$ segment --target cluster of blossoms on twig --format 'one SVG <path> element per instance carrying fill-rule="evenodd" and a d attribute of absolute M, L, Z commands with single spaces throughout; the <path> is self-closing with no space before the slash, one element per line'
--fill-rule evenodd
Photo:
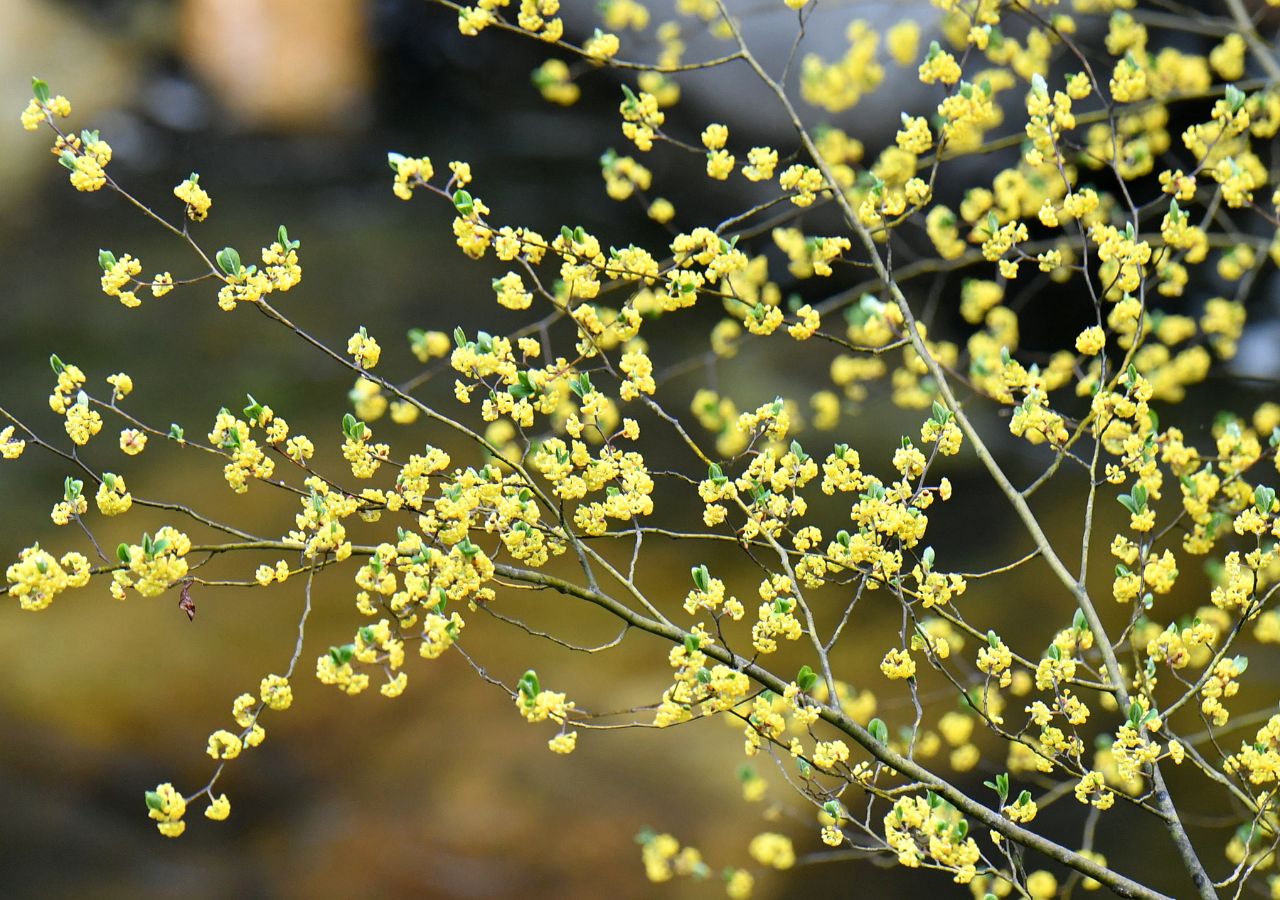
<path fill-rule="evenodd" d="M 866 22 L 851 23 L 841 60 L 804 55 L 795 73 L 802 102 L 838 115 L 881 88 L 889 64 L 908 70 L 938 98 L 900 111 L 895 140 L 875 153 L 839 127 L 804 128 L 788 79 L 767 72 L 722 0 L 680 3 L 680 13 L 732 47 L 723 58 L 687 64 L 680 20 L 656 24 L 656 62 L 625 60 L 625 32 L 649 30 L 649 10 L 633 0 L 604 3 L 602 25 L 581 46 L 568 42 L 557 2 L 438 3 L 456 10 L 462 35 L 497 29 L 527 34 L 579 59 L 544 62 L 532 82 L 555 105 L 579 101 L 577 81 L 606 66 L 624 74 L 619 129 L 639 158 L 608 149 L 598 157 L 605 192 L 671 232 L 664 247 L 642 238 L 619 247 L 574 224 L 546 234 L 499 217 L 479 196 L 470 164 L 389 153 L 394 197 L 427 195 L 449 212 L 458 251 L 493 268 L 492 301 L 504 310 L 541 316 L 508 334 L 416 329 L 407 338 L 424 373 L 400 384 L 375 373 L 385 355 L 371 328 L 356 325 L 344 352 L 327 347 L 274 305 L 301 281 L 300 245 L 283 226 L 250 266 L 233 246 L 207 252 L 188 226 L 208 219 L 213 200 L 195 172 L 175 186 L 180 226 L 148 208 L 106 174 L 112 148 L 96 132 L 64 133 L 71 103 L 37 80 L 21 125 L 54 131 L 53 152 L 79 191 L 114 190 L 190 248 L 195 275 L 149 277 L 132 254 L 101 251 L 102 291 L 126 307 L 211 285 L 222 310 L 251 308 L 354 375 L 353 412 L 319 442 L 252 397 L 242 411 L 217 410 L 205 442 L 139 421 L 122 406 L 133 380 L 118 372 L 95 397 L 86 372 L 55 357 L 51 404 L 74 448 L 67 452 L 1 408 L 0 457 L 15 460 L 36 445 L 72 466 L 50 518 L 82 529 L 100 559 L 28 546 L 6 570 L 7 593 L 32 611 L 105 575 L 116 599 L 180 591 L 186 613 L 206 558 L 234 551 L 277 554 L 238 583 L 264 587 L 304 577 L 307 602 L 289 665 L 233 701 L 231 727 L 209 735 L 212 778 L 191 795 L 161 783 L 145 802 L 162 835 L 182 834 L 187 804 L 204 795 L 209 819 L 227 818 L 230 800 L 213 792 L 226 764 L 265 739 L 262 712 L 288 710 L 315 579 L 346 562 L 361 626 L 315 659 L 316 678 L 347 694 L 405 692 L 414 644 L 425 661 L 456 651 L 530 723 L 554 725 L 548 749 L 567 755 L 592 728 L 663 727 L 718 716 L 740 728 L 747 758 L 771 761 L 801 801 L 822 849 L 798 857 L 790 836 L 766 830 L 748 845 L 753 864 L 721 871 L 728 896 L 749 897 L 757 875 L 849 851 L 943 872 L 978 895 L 1042 897 L 1102 885 L 1126 896 L 1159 896 L 1127 875 L 1124 851 L 1093 844 L 1097 818 L 1120 803 L 1158 819 L 1200 896 L 1245 883 L 1273 866 L 1280 841 L 1280 717 L 1233 709 L 1250 661 L 1238 649 L 1280 643 L 1280 504 L 1268 483 L 1279 463 L 1280 403 L 1218 417 L 1203 444 L 1162 419 L 1240 347 L 1247 297 L 1268 262 L 1280 263 L 1280 192 L 1260 146 L 1280 131 L 1280 65 L 1237 0 L 1207 55 L 1155 44 L 1142 12 L 1119 0 L 1076 0 L 1070 13 L 1050 3 L 937 0 L 937 22 L 899 21 L 881 36 Z M 486 614 L 566 647 L 602 653 L 637 628 L 670 642 L 663 682 L 649 706 L 609 715 L 544 687 L 534 668 L 507 684 L 462 643 L 468 618 Z M 184 453 L 216 455 L 235 494 L 260 484 L 294 495 L 298 511 L 277 536 L 254 535 L 185 506 L 148 500 L 143 468 L 123 476 L 89 463 L 84 447 L 117 420 L 126 458 L 166 440 Z M 957 494 L 945 469 L 962 453 L 976 459 L 1034 549 L 993 571 L 972 572 L 930 543 L 930 517 Z M 795 131 L 792 147 L 742 146 L 720 121 L 685 136 L 666 124 L 684 72 L 722 65 L 752 71 Z M 729 367 L 761 342 L 825 353 L 825 384 L 807 397 L 744 398 L 707 381 L 677 415 L 671 385 L 690 373 Z M 602 646 L 582 649 L 502 612 L 509 590 L 540 589 L 611 612 L 623 633 Z M 1043 649 L 1025 650 L 979 619 L 985 586 L 1029 565 L 1048 568 L 1060 598 L 1036 598 Z M 1231 804 L 1236 828 L 1223 843 L 1231 869 L 1211 879 L 1164 778 L 1173 769 L 1193 768 Z M 764 199 L 715 225 L 661 197 L 644 153 L 692 154 L 708 180 Z M 1089 322 L 1058 348 L 1023 346 L 1020 312 L 1052 283 L 1077 290 Z M 1028 501 L 1049 481 L 1075 479 L 1084 503 L 1079 574 L 1071 572 Z M 868 459 L 840 437 L 877 391 L 917 420 L 885 459 Z M 94 537 L 85 480 L 103 517 L 147 506 L 172 510 L 198 538 L 169 525 L 107 555 Z M 883 686 L 856 688 L 842 672 L 868 606 L 878 602 L 901 613 L 896 639 L 873 648 Z M 697 849 L 646 829 L 638 840 L 650 880 L 712 875 Z M 654 591 L 642 551 L 664 536 L 693 554 L 684 598 Z M 985 407 L 1005 413 L 1004 428 L 1042 462 L 1042 474 L 1021 490 L 1010 481 Z M 399 428 L 424 421 L 474 454 L 463 460 L 433 444 L 409 453 L 373 425 L 386 415 Z M 955 323 L 929 322 L 902 286 L 931 277 L 940 294 L 956 272 Z M 691 366 L 664 353 L 665 322 L 707 320 L 706 351 Z M 1007 151 L 1003 166 L 955 194 L 938 177 L 954 160 Z M 415 391 L 440 371 L 453 374 L 456 416 L 427 405 Z M 1072 799 L 1081 837 L 1039 827 L 1041 809 Z M 1208 558 L 1212 589 L 1188 604 L 1181 568 Z M 1102 540 L 1114 559 L 1113 578 L 1087 578 L 1089 551 Z M 741 771 L 744 799 L 761 802 L 769 783 L 750 765 Z M 655 467 L 653 434 L 683 455 L 680 471 Z M 1074 36 L 1101 22 L 1107 69 Z M 788 0 L 801 35 L 815 4 Z M 342 475 L 334 474 L 317 444 L 339 451 Z M 662 499 L 668 482 L 698 514 Z M 1103 506 L 1124 509 L 1109 539 Z M 834 211 L 842 234 L 809 223 Z M 369 545 L 351 537 L 366 525 L 383 536 Z M 1262 725 L 1236 749 L 1230 730 Z M 702 556 L 703 538 L 735 556 Z M 966 787 L 980 769 L 990 796 Z M 1042 854 L 1045 866 L 1029 871 L 1023 853 Z M 1172 109 L 1192 124 L 1171 134 Z M 1200 296 L 1211 279 L 1224 296 Z"/>

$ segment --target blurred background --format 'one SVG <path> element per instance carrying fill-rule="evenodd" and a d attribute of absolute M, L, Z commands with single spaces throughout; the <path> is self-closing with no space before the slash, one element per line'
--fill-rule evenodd
<path fill-rule="evenodd" d="M 207 289 L 181 290 L 128 313 L 98 290 L 98 248 L 139 256 L 148 271 L 190 271 L 184 248 L 107 192 L 77 195 L 47 155 L 47 142 L 17 127 L 33 73 L 73 100 L 72 128 L 99 128 L 116 152 L 109 171 L 144 201 L 178 219 L 172 186 L 196 169 L 215 206 L 197 233 L 206 249 L 234 243 L 247 258 L 284 223 L 302 243 L 303 283 L 279 301 L 284 313 L 333 346 L 363 323 L 384 345 L 383 374 L 405 379 L 418 370 L 401 336 L 411 327 L 500 331 L 521 321 L 491 303 L 498 263 L 471 264 L 454 249 L 447 212 L 424 196 L 407 205 L 391 197 L 386 151 L 471 161 L 477 189 L 500 220 L 550 233 L 579 222 L 619 246 L 634 240 L 657 252 L 670 239 L 637 208 L 608 201 L 593 157 L 625 142 L 617 130 L 618 80 L 607 72 L 582 78 L 583 102 L 566 110 L 543 103 L 528 78 L 546 56 L 543 45 L 497 33 L 461 38 L 451 12 L 418 0 L 5 0 L 0 16 L 0 136 L 0 402 L 51 437 L 62 429 L 47 407 L 50 352 L 81 366 L 100 390 L 106 375 L 126 370 L 138 385 L 127 405 L 142 419 L 204 435 L 220 405 L 238 409 L 249 391 L 332 455 L 351 382 L 342 371 L 244 310 L 223 314 Z M 231 764 L 219 785 L 233 800 L 230 820 L 210 825 L 195 803 L 183 839 L 162 840 L 145 814 L 141 792 L 166 780 L 187 791 L 208 779 L 205 735 L 228 724 L 231 699 L 288 662 L 302 600 L 300 578 L 272 591 L 196 591 L 197 617 L 189 623 L 171 597 L 115 603 L 103 587 L 67 594 L 38 616 L 6 608 L 0 618 L 6 688 L 0 692 L 0 891 L 8 896 L 718 897 L 718 883 L 647 884 L 633 837 L 645 825 L 701 848 L 712 869 L 749 863 L 745 844 L 760 830 L 789 832 L 802 854 L 820 849 L 811 815 L 787 799 L 786 783 L 759 764 L 772 786 L 762 804 L 741 801 L 739 730 L 703 721 L 665 732 L 583 733 L 571 758 L 548 753 L 546 730 L 528 725 L 455 654 L 410 667 L 410 689 L 397 701 L 325 690 L 310 676 L 313 659 L 356 627 L 349 574 L 321 576 L 289 713 L 266 716 L 267 743 Z M 534 664 L 547 685 L 596 710 L 656 702 L 667 683 L 666 647 L 641 635 L 587 659 L 474 614 L 464 640 L 481 664 L 509 683 Z M 265 535 L 290 528 L 294 505 L 259 486 L 233 497 L 211 461 L 161 445 L 127 460 L 101 436 L 87 457 L 126 476 L 135 495 L 185 502 Z M 1005 517 L 971 518 L 989 486 L 964 456 L 947 473 L 967 502 L 931 512 L 933 542 L 950 568 L 976 571 L 1026 553 L 1027 540 Z M 0 546 L 6 559 L 36 539 L 55 552 L 84 548 L 82 536 L 53 528 L 45 512 L 60 496 L 66 465 L 32 449 L 19 464 L 0 467 Z M 695 136 L 715 105 L 746 140 L 786 140 L 737 72 L 691 76 L 669 122 Z M 1056 597 L 1058 617 L 1022 613 L 1043 598 L 1044 571 L 1030 565 L 992 590 L 976 584 L 965 599 L 976 620 L 1010 622 L 1005 636 L 1040 646 L 1071 620 L 1067 597 Z M 945 879 L 898 881 L 893 871 L 866 862 L 760 876 L 757 896 L 861 893 L 902 896 L 926 883 L 944 894 L 968 895 Z M 784 389 L 799 396 L 825 385 L 826 369 L 773 349 L 748 351 L 720 374 L 742 407 L 754 407 Z M 683 156 L 659 152 L 646 159 L 683 228 L 714 223 L 742 206 L 742 195 L 705 181 Z M 886 603 L 869 609 L 838 665 L 853 686 L 876 688 L 891 726 L 910 722 L 909 698 L 884 688 L 875 667 L 899 616 Z M 883 471 L 898 437 L 920 425 L 876 394 L 834 437 L 859 447 L 869 468 Z M 505 608 L 584 643 L 603 643 L 616 633 L 608 618 L 540 596 L 504 598 Z M 894 73 L 903 82 L 833 121 L 868 142 L 869 156 L 893 137 L 899 107 L 917 96 L 915 78 Z M 1049 293 L 1061 306 L 1024 311 L 1024 327 L 1046 346 L 1057 346 L 1082 323 L 1081 298 Z M 1037 503 L 1058 538 L 1073 547 L 1081 509 L 1077 483 L 1043 491 Z M 688 555 L 656 544 L 642 582 L 657 593 L 683 597 Z M 861 15 L 883 24 L 928 11 L 927 3 L 833 5 L 830 22 Z M 1192 797 L 1194 834 L 1216 849 L 1230 833 L 1215 799 Z M 1165 838 L 1150 826 L 1128 838 L 1127 872 L 1159 867 Z M 98 532 L 108 546 L 166 521 L 140 509 Z M 786 52 L 792 37 L 768 14 L 748 19 L 770 59 Z M 1204 422 L 1225 401 L 1221 375 L 1184 412 L 1189 423 Z M 933 285 L 941 334 L 957 324 L 954 280 Z M 1045 458 L 1012 443 L 999 449 L 1025 482 Z M 1180 602 L 1191 610 L 1207 597 L 1202 573 L 1185 571 Z M 813 30 L 806 49 L 838 55 L 842 26 Z M 1227 397 L 1244 414 L 1269 393 L 1264 381 Z M 452 447 L 449 438 L 420 425 L 393 438 Z M 1041 818 L 1078 835 L 1079 810 L 1063 806 Z M 691 328 L 670 336 L 671 361 L 701 345 Z M 1099 827 L 1100 844 L 1136 823 L 1120 810 Z M 451 377 L 430 381 L 421 396 L 449 404 Z M 690 38 L 689 60 L 712 55 L 724 45 Z M 971 787 L 1001 768 L 998 758 L 960 779 Z M 696 376 L 673 386 L 674 409 L 698 387 Z M 260 561 L 241 559 L 219 571 L 242 578 Z M 1252 306 L 1269 317 L 1269 279 Z M 1263 345 L 1257 366 L 1276 364 Z M 749 571 L 735 591 L 753 590 Z"/>

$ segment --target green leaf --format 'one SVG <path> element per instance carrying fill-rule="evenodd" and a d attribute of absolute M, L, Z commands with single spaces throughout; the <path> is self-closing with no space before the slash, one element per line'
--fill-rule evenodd
<path fill-rule="evenodd" d="M 888 742 L 889 735 L 887 726 L 882 719 L 877 717 L 870 720 L 868 724 L 867 729 L 871 736 L 877 743 L 884 744 Z"/>
<path fill-rule="evenodd" d="M 1254 504 L 1258 512 L 1265 516 L 1270 514 L 1275 502 L 1276 494 L 1275 490 L 1269 487 L 1262 485 L 1257 485 L 1254 491 Z"/>
<path fill-rule="evenodd" d="M 575 395 L 582 397 L 594 390 L 589 373 L 583 373 L 579 374 L 576 378 L 570 379 L 569 386 Z"/>
<path fill-rule="evenodd" d="M 531 705 L 533 701 L 541 691 L 540 682 L 539 678 L 535 670 L 531 669 L 526 671 L 519 681 L 518 686 L 521 693 L 525 698 L 525 702 Z"/>
<path fill-rule="evenodd" d="M 256 422 L 264 411 L 264 407 L 249 394 L 247 394 L 248 405 L 242 410 L 247 418 Z"/>
<path fill-rule="evenodd" d="M 796 676 L 796 683 L 800 690 L 807 693 L 811 691 L 818 681 L 818 676 L 809 665 L 803 665 Z"/>
<path fill-rule="evenodd" d="M 122 563 L 129 564 L 131 560 L 130 548 L 128 544 L 121 542 L 117 548 L 117 557 Z"/>
<path fill-rule="evenodd" d="M 695 566 L 691 568 L 692 581 L 697 589 L 704 592 L 709 589 L 709 582 L 710 578 L 708 568 L 704 565 Z"/>
<path fill-rule="evenodd" d="M 1234 84 L 1228 84 L 1225 89 L 1225 100 L 1233 113 L 1239 111 L 1243 106 L 1246 100 L 1246 94 Z"/>
<path fill-rule="evenodd" d="M 231 247 L 225 247 L 216 254 L 216 261 L 223 273 L 229 276 L 236 276 L 242 273 L 244 268 L 237 250 Z"/>
<path fill-rule="evenodd" d="M 144 800 L 148 809 L 156 811 L 161 811 L 165 806 L 158 792 L 154 791 L 146 791 L 144 795 Z"/>
<path fill-rule="evenodd" d="M 47 83 L 38 77 L 33 77 L 31 82 L 33 96 L 40 104 L 47 104 L 51 96 L 49 87 Z"/>
<path fill-rule="evenodd" d="M 455 191 L 453 198 L 453 202 L 457 211 L 464 217 L 469 216 L 474 212 L 474 201 L 472 195 L 468 192 L 462 189 Z"/>
<path fill-rule="evenodd" d="M 98 252 L 98 259 L 100 266 L 104 272 L 109 270 L 117 264 L 117 259 L 111 251 L 101 248 Z"/>
<path fill-rule="evenodd" d="M 364 436 L 367 430 L 365 423 L 358 421 L 352 414 L 348 413 L 344 415 L 342 422 L 342 431 L 345 436 L 352 440 L 357 441 L 361 440 Z"/>
<path fill-rule="evenodd" d="M 184 442 L 184 429 L 176 423 L 172 423 L 169 430 L 168 437 L 179 442 Z"/>

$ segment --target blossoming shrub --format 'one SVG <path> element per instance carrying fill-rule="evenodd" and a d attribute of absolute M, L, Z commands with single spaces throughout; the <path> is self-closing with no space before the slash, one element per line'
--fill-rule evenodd
<path fill-rule="evenodd" d="M 155 272 L 121 247 L 100 252 L 101 290 L 128 309 L 178 293 L 263 322 L 352 372 L 354 410 L 324 436 L 295 433 L 281 412 L 250 396 L 242 409 L 210 410 L 207 435 L 146 423 L 129 412 L 130 375 L 84 371 L 54 354 L 51 405 L 66 435 L 43 434 L 1 408 L 0 455 L 14 461 L 30 448 L 58 455 L 71 472 L 51 513 L 73 549 L 21 548 L 6 572 L 6 592 L 21 610 L 42 611 L 68 590 L 177 599 L 190 616 L 201 562 L 216 554 L 273 553 L 277 562 L 243 566 L 239 583 L 264 587 L 302 578 L 308 602 L 284 671 L 254 674 L 206 745 L 213 771 L 204 786 L 157 785 L 144 799 L 161 835 L 181 836 L 193 802 L 212 820 L 231 813 L 220 775 L 266 737 L 262 721 L 287 710 L 305 651 L 320 681 L 350 695 L 400 696 L 430 660 L 457 651 L 564 755 L 597 729 L 722 717 L 741 729 L 745 756 L 778 767 L 793 790 L 797 826 L 757 834 L 740 859 L 716 861 L 729 897 L 748 897 L 762 870 L 868 855 L 939 873 L 983 896 L 1050 897 L 1103 886 L 1123 896 L 1158 897 L 1151 876 L 1206 898 L 1253 885 L 1278 897 L 1280 722 L 1270 702 L 1239 705 L 1249 657 L 1280 641 L 1277 467 L 1280 404 L 1235 411 L 1191 434 L 1161 420 L 1239 347 L 1250 288 L 1280 253 L 1271 143 L 1280 125 L 1280 64 L 1241 0 L 1199 14 L 1196 31 L 1217 35 L 1203 56 L 1183 49 L 1176 18 L 1148 15 L 1123 0 L 1018 3 L 936 0 L 937 13 L 876 28 L 852 21 L 842 59 L 802 55 L 778 77 L 758 59 L 723 0 L 680 0 L 677 19 L 654 25 L 635 0 L 604 3 L 600 26 L 582 45 L 568 42 L 556 0 L 485 0 L 471 8 L 441 0 L 466 36 L 495 28 L 539 38 L 556 54 L 533 72 L 533 85 L 552 104 L 577 103 L 580 80 L 617 75 L 625 152 L 601 148 L 603 190 L 671 230 L 667 244 L 609 242 L 573 223 L 546 235 L 494 212 L 476 191 L 503 192 L 439 145 L 388 155 L 395 198 L 426 201 L 425 218 L 449 217 L 459 251 L 493 270 L 491 301 L 529 317 L 514 333 L 466 332 L 445 320 L 409 334 L 407 350 L 429 371 L 452 371 L 456 406 L 438 409 L 384 372 L 377 330 L 355 322 L 346 347 L 328 348 L 300 325 L 301 243 L 283 227 L 254 255 L 199 239 L 214 202 L 194 172 L 177 183 L 169 207 L 148 208 L 110 175 L 111 145 L 95 130 L 70 130 L 71 103 L 37 79 L 22 126 L 52 134 L 52 152 L 77 191 L 114 191 L 187 247 L 187 271 Z M 468 621 L 487 614 L 556 642 L 503 610 L 517 588 L 550 590 L 568 613 L 594 606 L 669 645 L 653 662 L 669 684 L 639 716 L 587 710 L 537 674 L 484 669 L 465 635 Z M 258 535 L 184 505 L 148 500 L 147 473 L 125 459 L 161 451 L 219 456 L 231 491 L 283 491 L 296 505 L 293 521 Z M 664 350 L 675 326 L 703 342 L 707 373 L 751 343 L 805 344 L 827 385 L 805 397 L 798 379 L 763 404 L 705 383 L 688 404 L 669 384 L 691 368 Z M 720 121 L 685 134 L 665 124 L 687 72 L 723 66 L 764 86 L 789 132 L 782 146 L 746 146 Z M 1001 505 L 982 498 L 972 517 L 1004 516 L 1032 545 L 1031 553 L 984 572 L 930 539 L 930 514 L 968 499 L 947 477 L 963 454 L 986 473 Z M 915 77 L 932 98 L 902 111 L 895 142 L 874 151 L 838 127 L 805 128 L 811 109 L 841 115 L 894 80 Z M 754 198 L 719 223 L 665 199 L 647 157 L 684 158 Z M 1088 325 L 1047 351 L 1019 343 L 1027 285 L 1060 284 L 1088 307 Z M 1019 602 L 1044 642 L 1016 647 L 1001 618 L 983 622 L 970 602 L 1029 565 L 1049 575 L 1037 597 Z M 860 453 L 850 418 L 880 386 L 916 422 L 887 458 Z M 305 645 L 313 582 L 349 578 L 351 641 L 324 649 Z M 639 837 L 648 878 L 710 877 L 713 867 L 672 835 L 645 830 Z M 1180 766 L 1232 811 L 1229 824 L 1193 841 L 1183 824 L 1189 793 L 1171 793 L 1164 773 Z M 134 505 L 166 509 L 173 522 L 111 551 L 94 538 L 98 516 L 128 516 Z M 1081 501 L 1069 547 L 1052 543 L 1030 500 L 1050 480 Z M 1127 836 L 1103 825 L 1120 808 L 1166 843 L 1172 864 L 1159 873 L 1126 854 Z M 684 596 L 647 589 L 645 564 L 660 539 L 688 561 Z M 930 330 L 910 282 L 937 273 L 964 273 L 928 305 L 956 313 Z M 396 440 L 396 429 L 420 420 L 469 448 L 461 456 Z M 859 627 L 872 604 L 894 608 L 902 624 L 891 646 L 870 645 Z M 687 29 L 705 28 L 727 48 L 718 58 L 686 60 Z M 1042 474 L 1020 487 L 1005 469 L 1014 437 Z M 881 684 L 850 684 L 848 651 L 880 659 Z M 1214 585 L 1204 596 L 1178 582 L 1186 568 L 1206 566 Z M 1087 579 L 1089 554 L 1114 558 L 1114 577 Z M 786 0 L 801 36 L 815 3 Z M 744 768 L 743 796 L 758 801 L 766 779 Z"/>

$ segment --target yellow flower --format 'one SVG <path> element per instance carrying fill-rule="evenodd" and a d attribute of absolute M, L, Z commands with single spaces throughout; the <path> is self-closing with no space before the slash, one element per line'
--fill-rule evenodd
<path fill-rule="evenodd" d="M 887 652 L 880 665 L 881 672 L 890 680 L 902 680 L 914 677 L 916 670 L 916 665 L 909 652 L 910 651 L 894 648 Z"/>
<path fill-rule="evenodd" d="M 898 65 L 905 66 L 910 65 L 917 57 L 921 27 L 913 20 L 907 19 L 897 23 L 889 28 L 885 36 L 886 47 L 890 55 Z"/>
<path fill-rule="evenodd" d="M 186 204 L 186 214 L 192 221 L 201 222 L 207 218 L 212 201 L 207 192 L 198 185 L 199 177 L 198 173 L 192 173 L 188 178 L 173 188 L 173 195 Z"/>
<path fill-rule="evenodd" d="M 1084 330 L 1077 336 L 1075 344 L 1077 351 L 1087 356 L 1095 356 L 1105 347 L 1105 334 L 1100 326 L 1093 326 Z"/>
<path fill-rule="evenodd" d="M 904 113 L 901 115 L 902 127 L 896 134 L 896 145 L 903 150 L 913 154 L 920 155 L 928 151 L 933 145 L 933 136 L 927 121 L 924 117 L 917 116 L 913 117 Z"/>
<path fill-rule="evenodd" d="M 162 783 L 153 791 L 147 791 L 144 798 L 148 811 L 149 817 L 157 821 L 157 827 L 161 834 L 167 837 L 179 837 L 185 829 L 185 824 L 182 820 L 186 810 L 186 799 L 169 783 Z"/>
<path fill-rule="evenodd" d="M 103 480 L 96 493 L 96 501 L 100 512 L 105 516 L 115 516 L 128 511 L 132 505 L 132 497 L 127 491 L 123 477 L 109 473 L 104 473 Z"/>
<path fill-rule="evenodd" d="M 735 869 L 727 878 L 725 884 L 726 895 L 732 900 L 747 900 L 751 897 L 754 885 L 754 877 L 746 869 Z"/>
<path fill-rule="evenodd" d="M 381 349 L 376 340 L 369 335 L 362 325 L 359 330 L 351 336 L 348 342 L 347 351 L 362 368 L 371 369 L 375 367 L 379 361 Z"/>
<path fill-rule="evenodd" d="M 931 44 L 925 60 L 919 67 L 918 74 L 920 81 L 926 84 L 940 82 L 945 85 L 952 85 L 959 81 L 962 72 L 959 65 L 952 54 L 942 49 L 936 40 Z"/>
<path fill-rule="evenodd" d="M 243 745 L 240 737 L 226 730 L 219 730 L 211 734 L 208 741 L 207 752 L 209 756 L 216 760 L 227 760 L 236 758 L 241 752 Z"/>
<path fill-rule="evenodd" d="M 753 147 L 748 152 L 748 164 L 742 168 L 742 174 L 749 180 L 755 182 L 771 180 L 778 161 L 778 155 L 776 150 L 766 147 Z"/>
<path fill-rule="evenodd" d="M 82 587 L 89 583 L 90 569 L 88 560 L 79 553 L 70 552 L 57 559 L 36 544 L 21 551 L 16 562 L 6 569 L 6 580 L 9 585 L 9 596 L 16 598 L 22 610 L 37 611 L 47 608 L 55 597 L 69 588 Z"/>
<path fill-rule="evenodd" d="M 394 698 L 400 696 L 407 686 L 407 673 L 401 671 L 395 677 L 383 684 L 379 689 L 382 696 L 389 698 Z"/>
<path fill-rule="evenodd" d="M 735 157 L 726 150 L 718 149 L 707 153 L 706 171 L 709 177 L 718 180 L 726 180 L 733 170 L 735 163 Z"/>
<path fill-rule="evenodd" d="M 701 134 L 701 141 L 708 151 L 714 151 L 722 149 L 726 144 L 728 136 L 728 130 L 726 126 L 714 123 L 707 126 Z"/>
<path fill-rule="evenodd" d="M 659 197 L 654 199 L 648 208 L 647 213 L 649 217 L 660 224 L 664 224 L 668 222 L 673 218 L 675 211 L 673 204 L 669 200 Z"/>
<path fill-rule="evenodd" d="M 0 458 L 7 460 L 13 460 L 19 458 L 25 450 L 26 441 L 14 438 L 15 426 L 8 426 L 0 430 Z"/>
<path fill-rule="evenodd" d="M 103 424 L 101 416 L 96 410 L 90 410 L 87 403 L 75 403 L 67 408 L 64 426 L 66 432 L 73 442 L 79 446 L 87 444 L 91 437 L 100 432 Z"/>
<path fill-rule="evenodd" d="M 20 119 L 24 130 L 33 131 L 38 129 L 39 125 L 46 121 L 48 115 L 43 106 L 37 99 L 33 98 L 29 102 L 27 106 L 21 114 Z"/>
<path fill-rule="evenodd" d="M 561 734 L 549 740 L 548 745 L 549 749 L 558 754 L 567 754 L 572 753 L 576 746 L 577 731 Z"/>
<path fill-rule="evenodd" d="M 113 400 L 118 400 L 128 395 L 133 389 L 133 382 L 130 376 L 124 373 L 120 373 L 109 376 L 106 380 L 113 388 Z"/>
<path fill-rule="evenodd" d="M 286 677 L 272 674 L 262 678 L 260 685 L 260 698 L 272 711 L 282 711 L 288 709 L 293 701 L 292 690 Z"/>
<path fill-rule="evenodd" d="M 1058 886 L 1057 881 L 1053 874 L 1045 870 L 1038 870 L 1028 875 L 1026 881 L 1027 892 L 1035 900 L 1045 900 L 1057 896 Z"/>
<path fill-rule="evenodd" d="M 748 851 L 752 858 L 762 865 L 782 870 L 790 868 L 795 864 L 795 856 L 791 840 L 784 835 L 775 833 L 766 832 L 756 835 L 749 844 Z"/>
<path fill-rule="evenodd" d="M 532 294 L 524 289 L 524 285 L 520 275 L 514 272 L 509 272 L 501 278 L 493 279 L 492 286 L 500 305 L 511 310 L 521 310 L 528 309 L 532 302 Z"/>
<path fill-rule="evenodd" d="M 136 429 L 124 429 L 121 431 L 119 444 L 121 450 L 126 454 L 132 456 L 140 454 L 145 448 L 147 441 L 147 435 Z"/>
<path fill-rule="evenodd" d="M 583 46 L 583 52 L 590 59 L 602 62 L 613 58 L 619 51 L 619 39 L 616 34 L 602 32 L 600 29 L 596 29 L 595 33 Z"/>
<path fill-rule="evenodd" d="M 209 804 L 204 811 L 204 815 L 208 818 L 215 821 L 223 821 L 230 815 L 230 803 L 225 793 L 219 796 L 211 799 Z"/>

